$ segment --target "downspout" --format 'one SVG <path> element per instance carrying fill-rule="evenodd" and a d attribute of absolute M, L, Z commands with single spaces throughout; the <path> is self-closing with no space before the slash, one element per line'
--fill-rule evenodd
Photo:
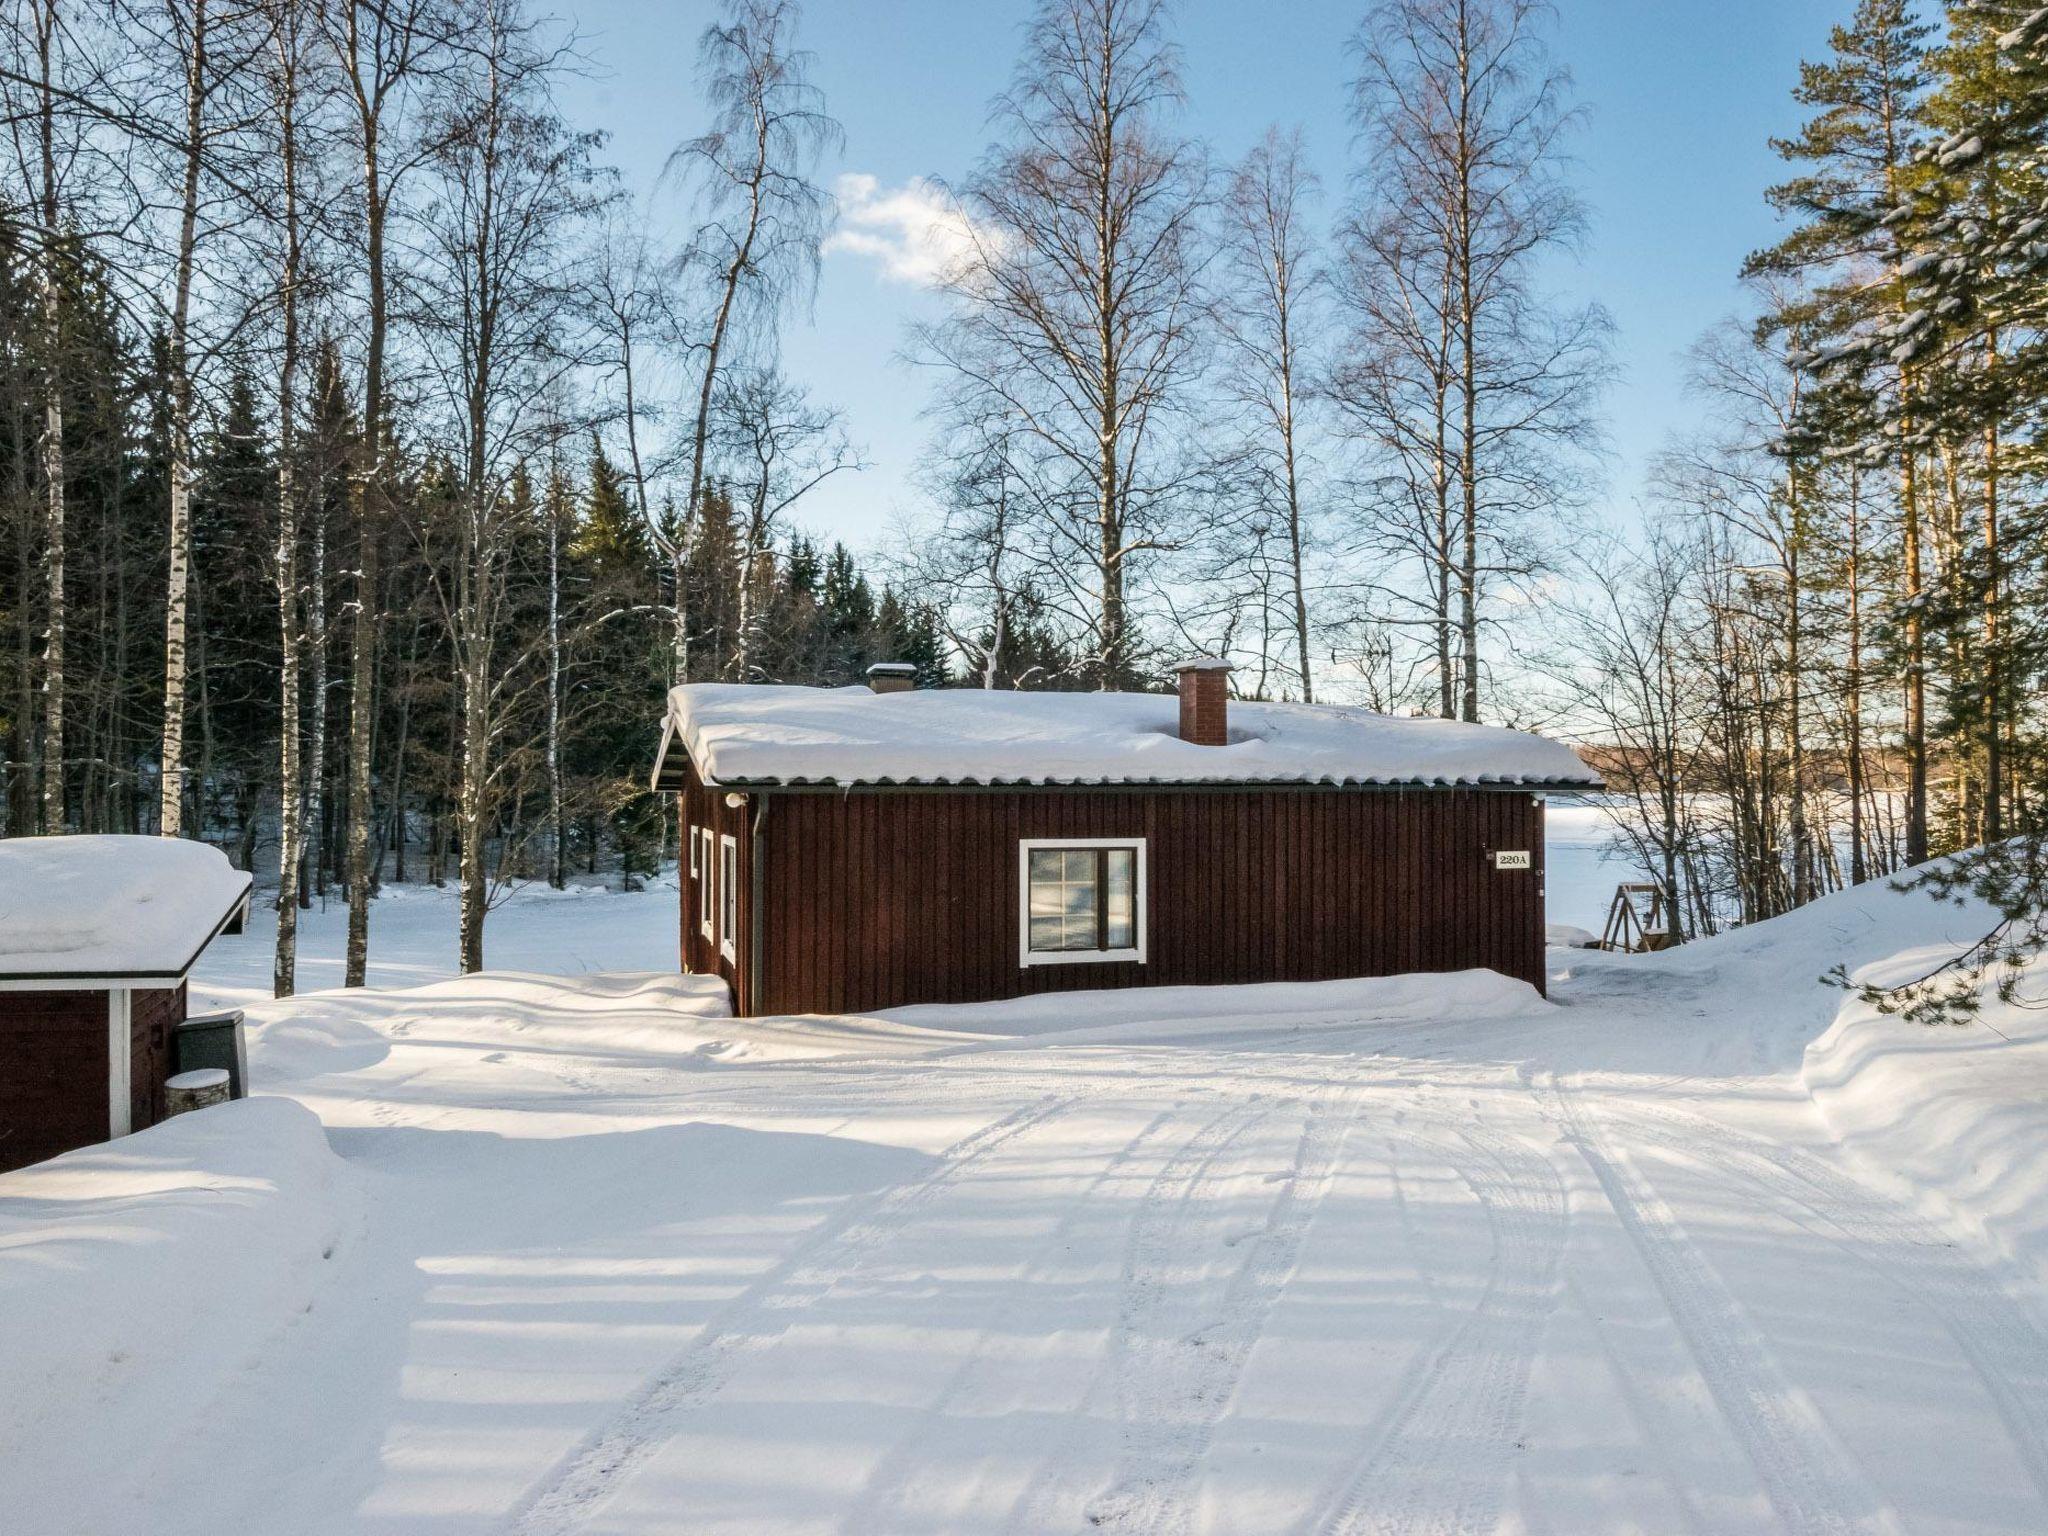
<path fill-rule="evenodd" d="M 755 795 L 756 805 L 752 824 L 748 970 L 747 1016 L 759 1016 L 765 932 L 766 850 L 765 827 L 772 796 L 765 793 Z"/>

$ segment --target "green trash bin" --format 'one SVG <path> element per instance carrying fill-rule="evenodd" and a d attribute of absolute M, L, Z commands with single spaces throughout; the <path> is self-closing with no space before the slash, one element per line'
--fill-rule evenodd
<path fill-rule="evenodd" d="M 175 1072 L 180 1074 L 210 1068 L 227 1070 L 230 1097 L 238 1100 L 246 1097 L 248 1084 L 244 1035 L 244 1013 L 237 1009 L 189 1017 L 178 1026 L 174 1038 Z"/>

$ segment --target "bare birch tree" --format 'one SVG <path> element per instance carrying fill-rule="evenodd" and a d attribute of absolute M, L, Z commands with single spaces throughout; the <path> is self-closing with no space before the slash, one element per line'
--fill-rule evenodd
<path fill-rule="evenodd" d="M 1147 556 L 1175 547 L 1184 533 L 1195 463 L 1175 434 L 1200 370 L 1200 221 L 1208 192 L 1200 148 L 1171 128 L 1181 95 L 1165 0 L 1040 0 L 1013 83 L 994 114 L 999 138 L 960 193 L 968 237 L 966 253 L 943 280 L 951 316 L 915 333 L 918 356 L 1000 403 L 1040 450 L 1029 457 L 1045 480 L 1032 504 L 1044 516 L 1034 529 L 1050 581 L 1057 581 L 1090 657 L 1090 680 L 1103 689 L 1126 686 L 1135 675 L 1139 643 L 1132 611 L 1133 581 Z"/>
<path fill-rule="evenodd" d="M 277 395 L 277 533 L 274 557 L 280 656 L 278 917 L 273 966 L 273 995 L 284 998 L 295 992 L 298 919 L 304 859 L 306 802 L 303 766 L 302 674 L 305 646 L 300 568 L 302 471 L 298 433 L 302 301 L 306 275 L 305 218 L 301 203 L 301 164 L 309 37 L 305 7 L 296 0 L 270 0 L 270 51 L 265 72 L 271 133 L 276 155 L 278 243 L 276 299 L 279 335 Z"/>
<path fill-rule="evenodd" d="M 505 762 L 499 751 L 506 701 L 535 680 L 502 651 L 512 540 L 520 510 L 509 491 L 522 454 L 541 445 L 554 421 L 553 406 L 565 377 L 581 360 L 565 343 L 564 322 L 577 288 L 569 249 L 578 224 L 597 204 L 588 161 L 592 140 L 569 132 L 553 111 L 547 92 L 560 58 L 538 48 L 517 0 L 476 0 L 434 164 L 438 180 L 417 280 L 424 305 L 423 335 L 444 395 L 460 414 L 452 424 L 459 448 L 451 585 L 434 587 L 452 647 L 458 693 L 459 960 L 465 973 L 481 970 L 488 905 L 490 827 L 502 791 Z"/>
<path fill-rule="evenodd" d="M 801 10 L 795 0 L 732 0 L 727 19 L 706 29 L 700 44 L 700 81 L 715 113 L 709 130 L 675 150 L 668 168 L 694 182 L 705 217 L 680 265 L 685 284 L 704 283 L 702 330 L 693 329 L 691 348 L 698 372 L 686 494 L 677 527 L 649 520 L 671 566 L 674 606 L 674 677 L 679 683 L 689 677 L 691 632 L 687 598 L 687 568 L 692 537 L 702 510 L 715 404 L 725 373 L 737 355 L 772 346 L 774 329 L 787 305 L 807 301 L 815 281 L 820 247 L 833 211 L 831 199 L 814 180 L 819 157 L 839 143 L 841 131 L 809 77 L 810 57 L 794 43 Z"/>
<path fill-rule="evenodd" d="M 1592 410 L 1606 367 L 1609 321 L 1597 304 L 1576 308 L 1551 301 L 1536 285 L 1542 256 L 1574 247 L 1583 231 L 1583 207 L 1561 176 L 1563 141 L 1577 119 L 1566 103 L 1570 77 L 1548 60 L 1541 33 L 1553 13 L 1544 0 L 1379 0 L 1360 29 L 1354 107 L 1364 159 L 1360 205 L 1352 218 L 1355 309 L 1367 329 L 1345 401 L 1373 446 L 1396 462 L 1386 503 L 1396 518 L 1420 518 L 1397 537 L 1422 552 L 1435 595 L 1438 662 L 1455 672 L 1444 709 L 1470 721 L 1479 718 L 1487 597 L 1504 584 L 1527 580 L 1543 563 L 1526 527 L 1540 513 L 1553 540 L 1556 515 L 1581 497 L 1586 452 L 1599 436 Z"/>
<path fill-rule="evenodd" d="M 351 475 L 356 539 L 351 626 L 347 773 L 346 878 L 349 916 L 344 985 L 361 986 L 366 980 L 371 889 L 372 745 L 380 605 L 379 543 L 389 519 L 386 478 L 386 370 L 391 321 L 387 243 L 393 199 L 401 180 L 427 156 L 423 143 L 404 140 L 405 117 L 421 83 L 439 68 L 447 51 L 446 0 L 321 0 L 321 28 L 340 78 L 358 165 L 365 338 L 358 462 Z"/>
<path fill-rule="evenodd" d="M 67 36 L 64 0 L 17 0 L 10 20 L 9 125 L 25 203 L 33 221 L 34 265 L 40 325 L 33 352 L 41 377 L 41 430 L 37 456 L 42 478 L 43 530 L 41 582 L 43 615 L 39 695 L 42 715 L 40 817 L 42 831 L 54 834 L 68 829 L 66 734 L 67 517 L 65 432 L 66 378 L 62 296 L 66 245 L 64 177 L 74 151 L 68 103 L 79 82 L 65 79 Z"/>
<path fill-rule="evenodd" d="M 1223 202 L 1224 268 L 1218 314 L 1230 361 L 1223 374 L 1224 397 L 1247 424 L 1241 463 L 1256 503 L 1278 533 L 1293 664 L 1302 700 L 1313 702 L 1312 632 L 1306 546 L 1313 533 L 1303 491 L 1310 464 L 1304 441 L 1305 386 L 1318 370 L 1312 360 L 1324 275 L 1318 267 L 1308 222 L 1317 180 L 1305 164 L 1301 135 L 1272 129 L 1235 170 Z"/>

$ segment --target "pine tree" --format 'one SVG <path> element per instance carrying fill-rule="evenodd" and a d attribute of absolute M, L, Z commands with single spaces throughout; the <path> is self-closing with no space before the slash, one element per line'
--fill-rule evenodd
<path fill-rule="evenodd" d="M 1806 392 L 1802 405 L 1809 414 L 1832 415 L 1828 430 L 1842 431 L 1844 400 L 1871 403 L 1863 442 L 1873 450 L 1887 441 L 1877 429 L 1875 403 L 1882 392 L 1894 417 L 1911 422 L 1921 386 L 1914 372 L 1866 349 L 1867 338 L 1886 333 L 1905 307 L 1905 246 L 1890 213 L 1910 175 L 1912 147 L 1928 82 L 1928 27 L 1906 0 L 1860 0 L 1851 22 L 1830 33 L 1831 58 L 1803 64 L 1795 99 L 1815 111 L 1796 137 L 1773 142 L 1780 156 L 1806 169 L 1766 194 L 1773 206 L 1800 220 L 1787 237 L 1747 261 L 1748 274 L 1787 274 L 1807 285 L 1809 297 L 1785 308 L 1782 322 L 1815 342 L 1794 364 L 1835 361 L 1832 380 Z M 1928 846 L 1926 655 L 1921 558 L 1924 493 L 1918 440 L 1910 429 L 1889 442 L 1897 475 L 1900 678 L 1907 764 L 1906 855 L 1909 863 L 1925 858 Z M 1890 275 L 1886 283 L 1867 280 L 1871 268 Z"/>

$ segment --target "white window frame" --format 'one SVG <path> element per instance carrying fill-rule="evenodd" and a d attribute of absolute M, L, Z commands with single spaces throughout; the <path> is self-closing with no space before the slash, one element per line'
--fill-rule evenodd
<path fill-rule="evenodd" d="M 737 892 L 738 844 L 734 835 L 723 835 L 719 841 L 719 909 L 720 919 L 719 950 L 728 961 L 736 963 Z"/>
<path fill-rule="evenodd" d="M 713 831 L 707 827 L 699 827 L 696 833 L 696 842 L 701 852 L 701 858 L 693 854 L 699 863 L 697 896 L 700 934 L 706 941 L 715 938 L 716 895 L 714 881 Z"/>
<path fill-rule="evenodd" d="M 1099 837 L 1060 839 L 1022 839 L 1018 846 L 1018 935 L 1020 967 L 1055 964 L 1092 963 L 1146 963 L 1148 936 L 1148 898 L 1146 838 Z M 1034 951 L 1030 943 L 1030 858 L 1033 851 L 1083 849 L 1134 850 L 1133 932 L 1135 945 L 1127 949 Z"/>

